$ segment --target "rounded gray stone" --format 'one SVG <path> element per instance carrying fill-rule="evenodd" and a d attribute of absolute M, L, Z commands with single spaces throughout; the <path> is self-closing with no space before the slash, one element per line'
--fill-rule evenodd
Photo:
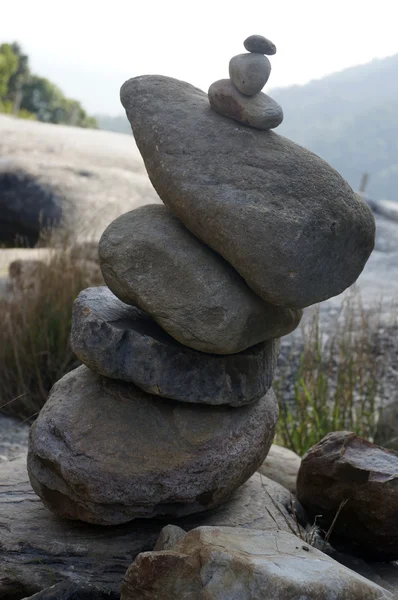
<path fill-rule="evenodd" d="M 71 335 L 71 347 L 79 359 L 91 369 L 108 377 L 134 383 L 148 393 L 185 402 L 217 405 L 226 404 L 237 406 L 249 403 L 262 397 L 271 386 L 279 348 L 279 341 L 273 340 L 259 344 L 238 354 L 225 355 L 205 354 L 182 345 L 170 336 L 140 308 L 123 304 L 106 286 L 83 290 L 74 302 Z"/>
<path fill-rule="evenodd" d="M 122 215 L 110 224 L 101 237 L 99 245 L 100 264 L 105 282 L 115 295 L 126 303 L 138 306 L 147 312 L 161 327 L 182 344 L 203 352 L 219 354 L 229 354 L 242 351 L 260 342 L 288 334 L 297 327 L 301 317 L 301 311 L 287 310 L 266 303 L 253 292 L 233 268 L 221 257 L 194 236 L 162 205 L 149 205 Z"/>
<path fill-rule="evenodd" d="M 263 131 L 234 122 L 212 111 L 206 94 L 185 82 L 162 76 L 145 76 L 130 79 L 122 86 L 121 97 L 150 178 L 161 199 L 192 233 L 225 258 L 239 273 L 256 293 L 268 302 L 277 305 L 302 308 L 339 294 L 354 283 L 360 274 L 374 246 L 375 226 L 372 212 L 337 172 L 319 157 L 289 140 L 271 131 Z M 256 98 L 245 98 L 253 102 Z"/>
<path fill-rule="evenodd" d="M 278 127 L 283 120 L 283 112 L 280 105 L 267 95 L 261 92 L 251 97 L 243 94 L 238 90 L 230 79 L 223 79 L 215 82 L 211 85 L 208 92 L 208 96 L 211 107 L 220 114 L 228 117 L 251 127 L 262 130 L 267 130 Z"/>
<path fill-rule="evenodd" d="M 230 61 L 229 66 L 229 74 L 233 83 L 240 92 L 248 96 L 253 96 L 260 92 L 268 80 L 271 72 L 271 64 L 269 60 L 266 56 L 259 54 L 245 53 L 234 56 Z"/>
<path fill-rule="evenodd" d="M 177 517 L 199 512 L 219 506 L 254 473 L 263 461 L 271 445 L 278 416 L 278 405 L 272 389 L 258 402 L 240 408 L 214 407 L 155 398 L 131 384 L 104 378 L 82 366 L 68 374 L 55 384 L 30 433 L 28 460 L 28 470 L 32 487 L 48 508 L 61 517 L 105 525 L 116 525 L 141 517 Z"/>
<path fill-rule="evenodd" d="M 250 35 L 244 42 L 244 47 L 250 52 L 254 53 L 258 53 L 268 55 L 274 55 L 276 52 L 276 47 L 271 41 L 264 37 L 260 35 Z"/>

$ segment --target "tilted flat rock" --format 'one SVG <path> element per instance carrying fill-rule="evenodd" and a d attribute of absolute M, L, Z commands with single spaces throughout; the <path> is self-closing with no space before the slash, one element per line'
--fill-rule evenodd
<path fill-rule="evenodd" d="M 100 240 L 99 247 L 100 264 L 105 281 L 114 294 L 126 303 L 138 306 L 147 312 L 161 327 L 182 344 L 203 352 L 222 354 L 236 353 L 265 340 L 280 337 L 289 333 L 298 325 L 302 315 L 301 311 L 281 308 L 266 303 L 249 289 L 244 281 L 228 263 L 194 236 L 162 205 L 152 205 L 143 207 L 120 216 L 107 227 Z"/>
<path fill-rule="evenodd" d="M 258 472 L 277 482 L 293 493 L 296 493 L 296 485 L 297 475 L 300 467 L 301 461 L 300 457 L 294 452 L 287 448 L 272 444 L 272 445 L 263 464 L 259 467 Z"/>
<path fill-rule="evenodd" d="M 66 375 L 53 386 L 50 396 L 31 429 L 29 441 L 28 470 L 32 486 L 47 507 L 60 516 L 103 525 L 121 524 L 138 517 L 178 517 L 216 507 L 228 499 L 233 492 L 253 474 L 265 458 L 273 439 L 278 413 L 278 405 L 272 389 L 256 403 L 238 408 L 205 406 L 152 397 L 133 385 L 99 376 L 82 366 Z"/>
<path fill-rule="evenodd" d="M 106 286 L 89 288 L 81 292 L 74 303 L 72 316 L 71 347 L 79 359 L 91 369 L 105 376 L 133 383 L 148 393 L 185 402 L 219 405 L 226 404 L 237 406 L 250 403 L 264 396 L 271 386 L 280 343 L 276 339 L 262 343 L 237 354 L 225 355 L 205 354 L 182 345 L 170 336 L 140 308 L 123 304 Z"/>
<path fill-rule="evenodd" d="M 351 548 L 353 553 L 378 560 L 396 560 L 398 556 L 398 453 L 376 446 L 352 433 L 343 431 L 330 433 L 308 451 L 302 460 L 297 481 L 297 496 L 311 517 L 322 515 L 318 520 L 319 525 L 325 530 L 329 528 L 342 502 L 347 500 L 338 517 L 333 529 L 331 543 L 342 541 Z"/>
<path fill-rule="evenodd" d="M 253 96 L 261 91 L 269 78 L 271 70 L 271 64 L 268 58 L 261 54 L 244 53 L 235 56 L 230 60 L 229 67 L 229 74 L 232 81 L 240 92 L 249 96 Z"/>
<path fill-rule="evenodd" d="M 138 553 L 153 549 L 165 522 L 154 519 L 138 519 L 120 526 L 100 527 L 78 521 L 72 521 L 58 518 L 45 508 L 39 498 L 31 488 L 26 468 L 26 454 L 20 459 L 0 464 L 0 599 L 5 600 L 15 600 L 63 582 L 81 586 L 85 584 L 95 585 L 119 598 L 122 577 Z M 256 473 L 237 490 L 227 502 L 217 509 L 186 517 L 174 522 L 186 530 L 205 525 L 219 525 L 271 530 L 295 531 L 295 520 L 291 513 L 291 504 L 289 492 L 267 478 Z M 296 501 L 295 512 L 300 516 L 302 510 Z"/>
<path fill-rule="evenodd" d="M 133 132 L 152 182 L 162 200 L 193 233 L 224 257 L 245 279 L 249 286 L 259 295 L 272 304 L 302 308 L 340 293 L 357 279 L 374 245 L 374 221 L 371 211 L 336 171 L 317 156 L 273 132 L 257 131 L 226 119 L 211 109 L 205 93 L 184 82 L 161 76 L 144 76 L 129 80 L 121 88 L 121 99 L 133 128 Z"/>
<path fill-rule="evenodd" d="M 122 587 L 121 600 L 145 600 L 152 597 L 158 600 L 227 600 L 235 599 L 277 600 L 394 600 L 391 593 L 351 571 L 318 550 L 306 544 L 296 536 L 282 531 L 270 532 L 224 527 L 201 527 L 191 531 L 171 549 L 166 551 L 140 553 L 126 573 Z"/>
<path fill-rule="evenodd" d="M 211 107 L 219 114 L 230 118 L 242 124 L 261 130 L 267 130 L 275 128 L 283 122 L 283 110 L 279 104 L 266 94 L 260 92 L 254 96 L 247 96 L 240 92 L 235 86 L 230 79 L 223 79 L 215 82 L 210 86 L 208 93 L 208 97 Z"/>

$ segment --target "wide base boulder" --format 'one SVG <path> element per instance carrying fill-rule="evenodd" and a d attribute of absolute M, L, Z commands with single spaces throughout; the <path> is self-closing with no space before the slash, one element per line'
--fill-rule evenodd
<path fill-rule="evenodd" d="M 147 314 L 137 307 L 123 304 L 106 286 L 83 290 L 74 302 L 71 335 L 71 345 L 74 352 L 81 361 L 92 370 L 108 377 L 133 383 L 148 393 L 189 403 L 238 406 L 250 403 L 264 396 L 271 387 L 280 344 L 278 339 L 264 342 L 237 354 L 225 355 L 206 354 L 184 346 L 171 337 Z"/>
<path fill-rule="evenodd" d="M 235 490 L 251 476 L 264 460 L 271 445 L 278 415 L 278 405 L 272 389 L 256 403 L 238 408 L 208 406 L 178 402 L 146 394 L 134 385 L 101 377 L 82 366 L 66 375 L 53 387 L 48 400 L 31 429 L 29 444 L 28 469 L 32 486 L 47 507 L 59 516 L 105 525 L 116 525 L 140 517 L 177 517 L 214 508 L 227 500 Z"/>
<path fill-rule="evenodd" d="M 137 519 L 122 526 L 103 527 L 59 518 L 46 509 L 30 485 L 26 465 L 26 455 L 17 460 L 0 465 L 0 600 L 19 600 L 51 586 L 63 583 L 81 588 L 86 584 L 94 586 L 109 593 L 112 600 L 120 598 L 120 587 L 124 574 L 138 554 L 153 549 L 165 522 L 158 519 Z M 289 531 L 297 529 L 296 518 L 292 513 L 292 506 L 289 492 L 267 478 L 256 473 L 236 491 L 227 502 L 217 509 L 179 519 L 173 522 L 186 531 L 199 526 L 214 525 Z M 306 528 L 302 510 L 296 502 L 293 510 L 299 517 L 303 532 Z"/>
<path fill-rule="evenodd" d="M 164 600 L 255 600 L 394 600 L 391 593 L 359 576 L 293 535 L 282 531 L 267 532 L 226 527 L 201 527 L 190 532 L 170 549 L 165 551 L 141 553 L 127 571 L 122 587 L 121 600 L 145 600 L 149 599 Z"/>

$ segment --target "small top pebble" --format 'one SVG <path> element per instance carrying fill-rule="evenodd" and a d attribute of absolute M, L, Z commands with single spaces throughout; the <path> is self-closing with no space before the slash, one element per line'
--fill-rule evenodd
<path fill-rule="evenodd" d="M 250 35 L 244 42 L 244 46 L 246 50 L 250 52 L 263 54 L 268 55 L 274 55 L 276 52 L 276 47 L 271 41 L 264 37 L 260 35 Z"/>

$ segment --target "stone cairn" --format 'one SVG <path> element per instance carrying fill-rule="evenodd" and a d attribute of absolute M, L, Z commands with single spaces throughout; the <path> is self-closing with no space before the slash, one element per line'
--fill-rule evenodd
<path fill-rule="evenodd" d="M 279 409 L 271 386 L 278 352 L 278 339 L 296 329 L 304 307 L 340 293 L 357 279 L 374 245 L 374 221 L 370 210 L 333 168 L 316 156 L 269 130 L 282 123 L 282 108 L 261 91 L 271 72 L 268 56 L 277 52 L 274 44 L 260 36 L 251 36 L 244 42 L 248 53 L 235 56 L 230 63 L 230 79 L 213 83 L 208 95 L 187 83 L 161 76 L 139 76 L 124 83 L 120 95 L 150 178 L 163 203 L 144 206 L 120 216 L 107 227 L 99 243 L 100 266 L 107 286 L 83 290 L 74 303 L 71 340 L 73 351 L 84 364 L 57 382 L 31 431 L 27 466 L 32 486 L 47 507 L 60 516 L 105 525 L 119 524 L 140 517 L 177 517 L 218 507 L 261 466 L 273 440 Z"/>

